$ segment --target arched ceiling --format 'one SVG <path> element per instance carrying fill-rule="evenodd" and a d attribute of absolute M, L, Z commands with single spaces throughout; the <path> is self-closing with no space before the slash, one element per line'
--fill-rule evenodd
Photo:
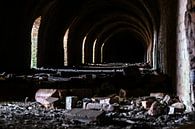
<path fill-rule="evenodd" d="M 82 51 L 85 51 L 87 56 L 85 58 L 86 63 L 91 63 L 94 43 L 96 41 L 97 46 L 101 46 L 107 40 L 116 32 L 127 27 L 132 36 L 142 41 L 146 47 L 152 47 L 153 43 L 154 33 L 158 32 L 160 17 L 159 6 L 158 1 L 150 0 L 81 0 L 70 0 L 66 1 L 62 0 L 44 0 L 42 1 L 35 1 L 34 4 L 36 7 L 34 11 L 34 19 L 41 15 L 42 17 L 42 22 L 40 28 L 40 32 L 39 41 L 42 47 L 41 57 L 49 53 L 50 49 L 56 49 L 60 47 L 55 47 L 55 44 L 63 44 L 63 37 L 67 29 L 69 29 L 68 42 L 68 61 L 70 65 L 79 64 L 82 62 Z M 85 38 L 85 45 L 84 50 L 82 50 L 83 42 Z M 47 50 L 42 48 L 47 46 L 51 46 Z M 152 48 L 146 48 L 146 50 L 152 50 Z M 46 63 L 48 59 L 44 59 Z"/>

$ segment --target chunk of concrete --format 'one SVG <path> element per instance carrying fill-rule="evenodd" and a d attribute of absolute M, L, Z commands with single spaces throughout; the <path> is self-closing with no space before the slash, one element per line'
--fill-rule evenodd
<path fill-rule="evenodd" d="M 101 117 L 102 119 L 103 115 L 104 112 L 99 110 L 90 110 L 79 108 L 75 108 L 73 109 L 72 109 L 66 114 L 68 119 L 75 120 L 86 123 L 96 122 L 100 120 Z"/>
<path fill-rule="evenodd" d="M 108 112 L 113 111 L 114 110 L 114 106 L 110 104 L 104 103 L 86 103 L 88 104 L 84 103 L 85 104 L 84 109 L 88 109 L 97 110 L 102 110 Z"/>
<path fill-rule="evenodd" d="M 88 109 L 101 110 L 103 105 L 104 104 L 96 103 L 87 103 L 86 105 L 86 109 Z"/>
<path fill-rule="evenodd" d="M 169 104 L 169 102 L 171 98 L 169 95 L 165 95 L 162 101 L 162 102 L 166 102 L 164 103 Z"/>
<path fill-rule="evenodd" d="M 180 114 L 184 112 L 186 108 L 184 104 L 179 102 L 175 103 L 170 106 L 169 107 L 169 113 L 167 113 L 171 115 L 172 114 Z"/>
<path fill-rule="evenodd" d="M 152 116 L 162 115 L 160 114 L 162 114 L 164 109 L 162 104 L 156 101 L 154 102 L 153 102 L 149 110 L 148 109 L 148 114 Z"/>
<path fill-rule="evenodd" d="M 184 110 L 185 109 L 185 105 L 183 103 L 179 102 L 175 103 L 171 104 L 173 105 L 170 105 L 178 109 Z"/>
<path fill-rule="evenodd" d="M 76 107 L 76 105 L 78 98 L 77 96 L 66 96 L 66 109 L 69 110 Z"/>

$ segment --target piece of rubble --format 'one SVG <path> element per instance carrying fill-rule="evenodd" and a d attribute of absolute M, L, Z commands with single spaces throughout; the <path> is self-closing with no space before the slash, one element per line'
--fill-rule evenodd
<path fill-rule="evenodd" d="M 65 106 L 66 104 L 66 109 L 69 110 L 76 107 L 77 102 L 78 98 L 77 96 L 66 96 L 66 102 Z"/>
<path fill-rule="evenodd" d="M 6 72 L 2 72 L 4 73 L 0 73 L 0 80 L 6 80 L 6 74 L 7 76 Z"/>
<path fill-rule="evenodd" d="M 185 110 L 185 105 L 183 103 L 179 102 L 173 104 L 170 106 L 172 106 L 178 109 Z"/>
<path fill-rule="evenodd" d="M 144 109 L 149 110 L 149 109 L 154 101 L 156 101 L 156 98 L 154 97 L 149 96 L 145 96 L 140 99 L 142 99 L 141 104 L 144 108 Z"/>
<path fill-rule="evenodd" d="M 154 97 L 158 99 L 163 99 L 163 98 L 165 94 L 160 92 L 156 92 L 158 93 L 150 93 L 150 96 Z"/>
<path fill-rule="evenodd" d="M 35 100 L 40 103 L 45 107 L 48 108 L 53 108 L 54 106 L 54 102 L 58 101 L 62 96 L 61 92 L 59 91 L 61 90 L 53 89 L 39 89 L 35 94 Z"/>
<path fill-rule="evenodd" d="M 102 110 L 107 112 L 112 111 L 114 110 L 114 106 L 110 104 L 104 103 L 87 103 L 85 107 L 85 109 L 89 109 L 98 110 Z"/>
<path fill-rule="evenodd" d="M 97 102 L 101 104 L 107 103 L 105 104 L 110 104 L 110 98 L 108 97 L 94 97 L 93 99 L 92 97 L 92 101 Z"/>
<path fill-rule="evenodd" d="M 68 112 L 67 112 L 66 116 L 67 114 L 68 119 L 75 120 L 86 123 L 96 122 L 100 120 L 101 117 L 103 117 L 103 113 L 105 112 L 98 110 L 90 110 L 78 108 L 75 108 L 73 109 Z"/>
<path fill-rule="evenodd" d="M 165 95 L 162 101 L 163 102 L 167 104 L 169 104 L 169 102 L 171 98 L 169 95 Z"/>
<path fill-rule="evenodd" d="M 88 103 L 87 102 L 86 107 L 85 109 L 89 109 L 100 110 L 102 109 L 102 104 L 98 103 Z"/>
<path fill-rule="evenodd" d="M 135 101 L 136 108 L 137 107 L 141 107 L 142 105 L 142 98 L 137 98 Z"/>
<path fill-rule="evenodd" d="M 134 104 L 130 105 L 117 105 L 121 107 L 118 107 L 121 109 L 119 110 L 130 111 L 131 111 L 135 109 L 136 108 Z"/>
<path fill-rule="evenodd" d="M 127 94 L 125 90 L 124 89 L 120 89 L 119 94 L 118 95 L 114 94 L 110 95 L 109 98 L 110 98 L 109 102 L 110 104 L 117 103 L 121 103 L 125 101 L 126 99 L 126 94 Z"/>
<path fill-rule="evenodd" d="M 114 105 L 104 103 L 102 106 L 102 110 L 107 112 L 111 112 L 115 110 L 116 106 L 112 106 Z"/>
<path fill-rule="evenodd" d="M 110 101 L 109 102 L 110 104 L 119 103 L 119 101 L 120 97 L 117 95 L 110 97 Z"/>
<path fill-rule="evenodd" d="M 169 101 L 169 105 L 179 102 L 181 102 L 180 98 L 178 97 L 180 96 L 175 96 L 171 97 L 171 99 Z"/>
<path fill-rule="evenodd" d="M 119 97 L 125 99 L 126 99 L 126 94 L 127 94 L 125 90 L 124 89 L 120 89 L 119 93 Z"/>
<path fill-rule="evenodd" d="M 167 113 L 171 115 L 172 114 L 180 114 L 184 112 L 186 108 L 184 104 L 179 102 L 175 103 L 170 106 L 169 107 L 169 113 Z"/>
<path fill-rule="evenodd" d="M 145 100 L 141 102 L 143 107 L 145 107 L 143 108 L 149 110 L 151 106 L 154 101 L 150 100 Z"/>
<path fill-rule="evenodd" d="M 102 110 L 107 112 L 112 111 L 114 110 L 114 106 L 110 102 L 111 98 L 109 97 L 95 97 L 91 99 L 91 101 L 90 103 L 88 99 L 88 101 L 83 101 L 83 109 L 91 109 L 98 110 Z"/>
<path fill-rule="evenodd" d="M 89 98 L 83 98 L 82 102 L 84 103 L 82 105 L 83 109 L 86 109 L 87 104 L 92 102 L 93 101 Z"/>
<path fill-rule="evenodd" d="M 125 124 L 136 124 L 136 122 L 132 120 L 130 120 L 126 118 L 114 118 L 113 120 L 116 122 L 123 122 Z"/>
<path fill-rule="evenodd" d="M 154 101 L 156 102 L 153 102 L 149 110 L 148 109 L 148 114 L 152 116 L 162 115 L 160 114 L 162 114 L 164 110 L 164 106 L 160 103 L 158 101 Z"/>

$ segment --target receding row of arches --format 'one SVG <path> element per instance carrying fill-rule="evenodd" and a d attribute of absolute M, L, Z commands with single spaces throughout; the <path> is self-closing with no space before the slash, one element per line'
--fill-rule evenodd
<path fill-rule="evenodd" d="M 31 68 L 36 67 L 57 67 L 68 66 L 92 63 L 115 63 L 113 62 L 132 63 L 149 62 L 154 67 L 156 67 L 157 54 L 156 52 L 158 36 L 159 20 L 159 16 L 158 3 L 152 4 L 151 6 L 150 0 L 145 1 L 139 0 L 120 0 L 122 1 L 114 0 L 101 1 L 89 0 L 85 0 L 77 5 L 70 2 L 68 2 L 63 6 L 61 1 L 50 2 L 45 8 L 40 11 L 35 12 L 31 35 Z"/>

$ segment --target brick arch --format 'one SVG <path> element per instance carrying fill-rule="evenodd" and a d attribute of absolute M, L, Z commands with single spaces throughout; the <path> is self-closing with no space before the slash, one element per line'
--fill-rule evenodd
<path fill-rule="evenodd" d="M 70 16 L 68 6 L 72 6 L 74 5 L 70 2 L 64 5 L 63 2 L 65 1 L 55 1 L 55 2 L 51 7 L 47 7 L 43 12 L 42 22 L 40 28 L 40 33 L 39 38 L 40 36 L 39 45 L 39 51 L 38 53 L 39 59 L 38 63 L 39 62 L 38 66 L 41 67 L 63 67 L 64 65 L 64 53 L 65 55 L 64 48 L 64 37 L 65 33 L 69 26 L 71 22 L 71 21 L 74 17 L 74 15 L 72 13 Z"/>
<path fill-rule="evenodd" d="M 104 30 L 102 33 L 101 32 L 97 38 L 96 43 L 94 48 L 95 52 L 94 51 L 95 56 L 94 63 L 97 62 L 95 63 L 100 63 L 100 58 L 98 57 L 101 57 L 100 54 L 101 49 L 100 49 L 103 43 L 105 43 L 105 41 L 109 39 L 109 37 L 113 35 L 113 33 L 114 33 L 122 29 L 127 28 L 136 35 L 142 39 L 144 44 L 146 45 L 144 46 L 149 46 L 149 43 L 147 42 L 151 42 L 150 37 L 147 37 L 149 36 L 142 31 L 144 30 L 140 30 L 139 27 L 135 26 L 130 23 L 121 22 L 123 23 L 119 23 L 115 25 L 114 24 L 114 23 L 110 25 L 111 26 L 106 29 L 108 30 Z"/>
<path fill-rule="evenodd" d="M 104 19 L 103 21 L 96 24 L 92 27 L 90 29 L 87 34 L 86 39 L 84 43 L 85 47 L 83 47 L 88 49 L 84 49 L 85 55 L 89 55 L 84 57 L 86 62 L 91 63 L 92 61 L 92 52 L 93 44 L 96 38 L 97 40 L 101 35 L 105 35 L 101 33 L 103 33 L 107 30 L 112 26 L 113 29 L 114 27 L 115 26 L 119 26 L 123 24 L 125 24 L 133 27 L 134 29 L 136 26 L 137 30 L 141 31 L 143 36 L 148 37 L 152 37 L 151 30 L 148 30 L 147 26 L 145 25 L 143 25 L 142 21 L 138 21 L 140 20 L 136 18 L 131 16 L 126 15 L 122 15 L 118 14 L 119 15 L 116 15 L 106 19 L 106 20 Z M 149 43 L 148 41 L 145 43 Z"/>
<path fill-rule="evenodd" d="M 88 50 L 87 49 L 88 55 L 90 51 L 92 53 L 90 54 L 91 56 L 93 52 L 93 48 L 95 40 L 96 40 L 96 48 L 99 48 L 103 42 L 102 41 L 101 39 L 107 38 L 111 33 L 112 35 L 112 31 L 109 31 L 111 32 L 108 31 L 112 29 L 113 31 L 121 28 L 124 26 L 127 27 L 131 27 L 131 31 L 132 30 L 138 29 L 136 31 L 140 33 L 140 36 L 141 34 L 143 38 L 144 37 L 146 45 L 149 42 L 148 35 L 143 32 L 143 30 L 141 30 L 137 27 L 128 22 L 120 21 L 122 22 L 110 23 L 110 25 L 108 25 L 106 30 L 101 31 L 103 32 L 99 32 L 99 33 L 95 38 L 94 36 L 94 41 L 90 43 L 86 43 L 89 45 L 86 47 Z M 101 60 L 97 58 L 101 56 L 96 56 L 95 62 L 100 62 L 97 60 Z M 99 52 L 99 50 L 96 51 Z M 92 62 L 92 59 L 91 60 Z"/>
<path fill-rule="evenodd" d="M 84 10 L 82 13 L 82 7 L 81 9 L 81 13 L 82 17 L 77 17 L 73 22 L 72 26 L 70 26 L 69 39 L 68 47 L 70 51 L 68 52 L 70 56 L 71 57 L 67 57 L 71 60 L 68 62 L 72 62 L 72 64 L 81 64 L 83 60 L 82 57 L 82 50 L 83 46 L 83 42 L 84 40 L 86 41 L 91 40 L 88 38 L 90 34 L 89 32 L 91 27 L 92 28 L 94 26 L 94 22 L 96 24 L 98 24 L 99 20 L 98 18 L 97 21 L 93 21 L 94 16 L 99 17 L 100 15 L 104 15 L 111 7 L 111 10 L 113 5 L 109 3 L 110 1 L 108 3 L 104 4 L 101 3 L 96 1 L 95 4 L 92 2 L 90 0 L 88 10 Z M 136 8 L 136 11 L 142 13 L 141 16 L 137 15 L 137 17 L 141 18 L 144 24 L 144 21 L 147 23 L 146 28 L 150 31 L 154 31 L 150 29 L 152 28 L 152 24 L 150 20 L 145 20 L 149 18 L 147 17 L 146 17 L 144 13 L 141 11 L 145 10 L 139 11 L 140 9 L 132 4 L 126 1 L 122 1 L 121 4 L 120 2 L 117 4 L 113 6 L 116 7 L 120 4 L 123 5 L 126 4 L 126 7 L 123 7 L 119 6 L 121 9 L 126 10 L 126 14 L 131 13 L 129 14 L 130 16 L 132 12 L 136 12 L 132 10 L 129 7 Z M 83 8 L 84 6 L 86 8 L 87 5 L 83 4 Z M 85 45 L 84 48 L 86 48 L 89 46 L 87 45 Z M 103 18 L 107 18 L 105 14 L 105 16 L 106 17 L 102 17 L 99 19 Z M 90 51 L 88 54 L 83 54 L 86 55 L 87 55 L 91 53 Z M 106 10 L 103 14 L 103 11 L 102 10 Z M 118 11 L 122 14 L 123 12 Z M 142 18 L 145 17 L 145 19 L 143 20 Z M 102 7 L 100 8 L 95 8 L 97 7 Z M 73 52 L 75 50 L 78 52 Z M 84 44 L 87 44 L 87 43 L 84 42 Z M 116 2 L 115 0 L 113 3 Z M 89 45 L 91 46 L 93 46 L 94 45 Z M 87 26 L 86 24 L 87 22 Z M 73 48 L 74 46 L 74 50 Z"/>

